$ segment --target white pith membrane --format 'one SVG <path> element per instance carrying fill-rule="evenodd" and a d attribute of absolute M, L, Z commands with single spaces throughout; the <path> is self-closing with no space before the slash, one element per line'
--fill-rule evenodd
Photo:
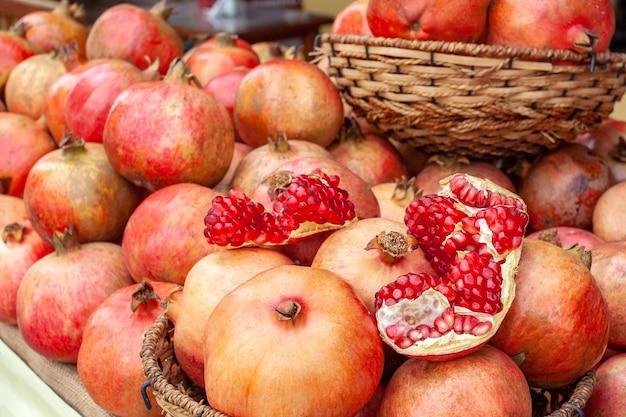
<path fill-rule="evenodd" d="M 491 329 L 483 334 L 457 333 L 452 329 L 438 337 L 428 337 L 423 340 L 419 340 L 409 347 L 401 348 L 387 334 L 386 328 L 394 324 L 400 324 L 414 329 L 422 324 L 432 327 L 434 322 L 450 305 L 447 298 L 437 290 L 432 288 L 426 289 L 417 299 L 403 299 L 390 306 L 384 305 L 376 311 L 376 319 L 381 338 L 398 353 L 414 358 L 425 357 L 435 357 L 463 352 L 485 343 L 496 333 L 510 308 L 515 295 L 515 278 L 521 254 L 521 245 L 517 248 L 498 254 L 493 245 L 492 240 L 493 234 L 484 219 L 478 219 L 477 223 L 480 227 L 481 233 L 479 241 L 485 244 L 495 261 L 504 260 L 501 266 L 502 284 L 500 294 L 502 309 L 494 315 L 472 311 L 466 308 L 457 306 L 453 307 L 454 315 L 469 315 L 475 317 L 481 322 L 491 322 Z M 512 196 L 516 199 L 522 201 L 519 196 L 488 181 L 483 179 L 478 182 L 468 175 L 464 175 L 469 181 L 480 190 L 486 181 L 490 189 L 502 194 Z M 441 181 L 443 189 L 438 193 L 458 201 L 456 196 L 450 191 L 449 184 L 451 176 Z M 466 206 L 455 201 L 454 207 L 472 217 L 481 209 Z M 463 230 L 460 221 L 456 226 L 455 230 Z M 464 251 L 457 251 L 461 258 Z"/>

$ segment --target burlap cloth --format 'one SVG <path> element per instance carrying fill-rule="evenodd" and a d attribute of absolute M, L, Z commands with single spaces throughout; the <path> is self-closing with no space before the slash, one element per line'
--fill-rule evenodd
<path fill-rule="evenodd" d="M 47 359 L 30 348 L 25 342 L 16 326 L 11 326 L 4 323 L 0 323 L 0 339 L 10 348 L 53 390 L 69 405 L 77 411 L 80 415 L 87 417 L 112 417 L 113 415 L 107 412 L 95 404 L 85 389 L 78 376 L 75 365 L 58 362 Z"/>

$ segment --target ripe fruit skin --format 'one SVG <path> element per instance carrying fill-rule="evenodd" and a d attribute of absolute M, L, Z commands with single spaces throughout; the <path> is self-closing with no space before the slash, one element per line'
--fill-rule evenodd
<path fill-rule="evenodd" d="M 211 187 L 218 183 L 227 172 L 234 150 L 234 131 L 231 119 L 224 106 L 211 96 L 194 85 L 189 85 L 183 62 L 178 59 L 162 81 L 149 81 L 132 85 L 118 95 L 109 112 L 103 134 L 103 142 L 108 158 L 117 171 L 134 183 L 152 191 L 177 183 L 189 182 Z"/>
<path fill-rule="evenodd" d="M 176 305 L 172 308 L 168 306 L 168 317 L 175 323 L 176 339 L 174 346 L 177 361 L 187 376 L 200 387 L 204 387 L 204 367 L 203 336 L 206 323 L 213 310 L 220 300 L 229 292 L 258 273 L 280 265 L 288 265 L 293 263 L 289 258 L 275 251 L 265 248 L 252 247 L 220 251 L 209 254 L 197 261 L 192 267 L 186 277 L 183 290 L 174 297 L 171 305 Z"/>
<path fill-rule="evenodd" d="M 12 196 L 5 194 L 0 194 L 0 226 L 2 228 L 8 224 L 16 222 L 21 223 L 25 220 L 28 220 L 25 209 L 23 199 L 19 197 Z"/>
<path fill-rule="evenodd" d="M 27 177 L 29 172 L 38 159 L 56 148 L 54 142 L 44 127 L 28 116 L 10 112 L 0 112 L 0 192 L 6 194 L 22 198 Z"/>
<path fill-rule="evenodd" d="M 415 417 L 439 415 L 449 417 L 478 417 L 489 416 L 530 417 L 532 413 L 532 402 L 529 388 L 519 368 L 507 355 L 493 347 L 487 345 L 472 354 L 446 362 L 432 362 L 410 359 L 398 368 L 385 389 L 377 417 Z"/>
<path fill-rule="evenodd" d="M 275 59 L 256 66 L 242 79 L 235 97 L 234 113 L 235 127 L 242 141 L 254 147 L 266 144 L 269 137 L 274 137 L 279 134 L 283 134 L 290 139 L 304 140 L 314 142 L 324 147 L 328 147 L 339 131 L 343 122 L 343 105 L 338 90 L 322 70 L 315 65 L 301 60 Z"/>
<path fill-rule="evenodd" d="M 0 30 L 0 94 L 2 93 L 7 79 L 13 67 L 23 60 L 40 52 L 39 48 L 27 40 L 16 31 L 8 30 Z"/>
<path fill-rule="evenodd" d="M 382 373 L 384 359 L 383 348 L 371 315 L 349 285 L 334 273 L 321 269 L 292 265 L 285 265 L 261 272 L 226 295 L 216 306 L 206 324 L 204 344 L 206 393 L 209 403 L 221 412 L 242 417 L 263 415 L 267 417 L 296 415 L 353 416 L 366 404 L 376 390 Z"/>
<path fill-rule="evenodd" d="M 167 22 L 167 17 L 172 10 L 163 2 L 157 2 L 150 11 L 145 10 L 138 6 L 130 4 L 118 4 L 110 7 L 101 14 L 92 25 L 86 41 L 86 53 L 89 60 L 97 58 L 115 58 L 127 60 L 142 70 L 158 59 L 160 74 L 166 74 L 171 62 L 176 58 L 183 56 L 183 41 L 176 31 Z M 127 41 L 132 38 L 132 42 Z"/>
<path fill-rule="evenodd" d="M 80 243 L 98 241 L 114 241 L 121 236 L 127 221 L 139 202 L 139 190 L 115 170 L 109 161 L 101 143 L 86 143 L 80 139 L 72 138 L 63 147 L 47 153 L 34 164 L 27 177 L 24 192 L 24 202 L 28 216 L 34 228 L 41 236 L 50 238 L 55 230 L 61 231 L 74 225 Z"/>
<path fill-rule="evenodd" d="M 599 236 L 588 230 L 575 227 L 565 226 L 557 226 L 551 228 L 545 229 L 528 234 L 526 237 L 546 240 L 559 246 L 565 248 L 575 244 L 582 246 L 588 251 L 592 250 L 597 246 L 603 243 L 604 239 L 600 238 Z"/>
<path fill-rule="evenodd" d="M 520 366 L 531 386 L 546 389 L 562 387 L 575 382 L 599 362 L 607 346 L 609 334 L 609 314 L 607 302 L 593 276 L 580 257 L 551 243 L 535 239 L 525 239 L 516 278 L 516 296 L 508 313 L 498 331 L 489 343 L 511 356 L 521 355 L 517 358 L 523 360 Z"/>
<path fill-rule="evenodd" d="M 123 287 L 134 283 L 124 263 L 120 245 L 108 242 L 94 242 L 80 245 L 70 230 L 64 233 L 56 233 L 54 239 L 55 252 L 47 255 L 40 259 L 29 268 L 20 283 L 17 295 L 17 320 L 20 331 L 26 342 L 32 349 L 49 359 L 75 364 L 82 341 L 84 326 L 92 312 L 111 294 Z"/>
<path fill-rule="evenodd" d="M 626 181 L 622 181 L 612 185 L 602 193 L 598 199 L 593 211 L 591 228 L 594 233 L 606 241 L 617 240 L 622 240 L 626 238 L 626 215 L 623 206 L 624 199 L 626 195 Z"/>
<path fill-rule="evenodd" d="M 372 35 L 372 33 L 368 25 L 366 15 L 367 7 L 369 0 L 354 0 L 338 12 L 335 17 L 330 29 L 330 33 L 337 34 L 351 34 L 367 36 Z"/>
<path fill-rule="evenodd" d="M 369 26 L 374 36 L 423 40 L 437 40 L 453 42 L 477 42 L 482 38 L 487 22 L 487 11 L 490 1 L 486 0 L 469 1 L 449 0 L 425 0 L 415 1 L 393 0 L 370 0 L 368 6 L 366 15 Z M 458 18 L 463 15 L 463 19 Z"/>
<path fill-rule="evenodd" d="M 604 361 L 596 370 L 597 381 L 583 411 L 585 416 L 590 417 L 618 417 L 623 416 L 626 409 L 626 397 L 623 392 L 626 388 L 626 353 L 620 353 Z"/>
<path fill-rule="evenodd" d="M 493 0 L 489 9 L 487 43 L 517 48 L 524 47 L 528 48 L 551 49 L 570 49 L 580 53 L 591 52 L 600 52 L 608 49 L 615 30 L 615 14 L 611 0 L 554 0 L 529 3 L 523 0 Z"/>
<path fill-rule="evenodd" d="M 202 224 L 206 212 L 217 192 L 210 188 L 191 183 L 179 183 L 162 188 L 147 196 L 136 208 L 130 216 L 125 227 L 121 245 L 128 268 L 136 282 L 140 282 L 144 279 L 172 282 L 182 285 L 188 272 L 195 263 L 204 256 L 221 248 L 208 244 L 203 236 Z"/>
<path fill-rule="evenodd" d="M 151 390 L 146 391 L 154 408 L 148 411 L 138 388 L 145 382 L 141 358 L 138 354 L 141 350 L 144 335 L 164 310 L 160 304 L 177 285 L 170 283 L 144 281 L 138 284 L 132 284 L 121 288 L 105 299 L 94 311 L 85 325 L 84 333 L 76 364 L 78 374 L 88 393 L 96 404 L 119 417 L 158 417 L 163 414 Z"/>
<path fill-rule="evenodd" d="M 601 156 L 579 144 L 572 143 L 563 145 L 556 149 L 540 157 L 532 166 L 526 175 L 519 181 L 518 192 L 527 204 L 530 217 L 529 230 L 531 232 L 555 226 L 571 226 L 591 230 L 593 210 L 600 196 L 614 183 L 607 163 Z"/>

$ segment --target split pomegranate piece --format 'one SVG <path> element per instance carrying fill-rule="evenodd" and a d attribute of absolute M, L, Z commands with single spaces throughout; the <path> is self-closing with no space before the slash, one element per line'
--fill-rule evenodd
<path fill-rule="evenodd" d="M 251 199 L 238 189 L 231 190 L 228 195 L 216 197 L 205 218 L 205 236 L 209 243 L 224 246 L 236 247 L 256 245 L 274 245 L 291 243 L 324 231 L 339 228 L 356 219 L 354 204 L 350 200 L 347 192 L 339 187 L 340 178 L 335 175 L 327 175 L 320 170 L 316 170 L 311 173 L 294 176 L 290 171 L 280 171 L 268 179 L 270 186 L 268 191 L 271 195 L 273 202 L 272 210 L 268 211 L 263 205 Z"/>
<path fill-rule="evenodd" d="M 407 206 L 405 218 L 409 236 L 415 239 L 438 275 L 408 273 L 380 289 L 375 300 L 377 322 L 382 339 L 400 353 L 410 357 L 435 360 L 448 360 L 477 350 L 494 335 L 510 306 L 515 294 L 515 276 L 528 220 L 525 203 L 520 197 L 488 180 L 465 174 L 455 174 L 442 180 L 442 189 L 437 195 L 427 195 L 415 199 Z"/>

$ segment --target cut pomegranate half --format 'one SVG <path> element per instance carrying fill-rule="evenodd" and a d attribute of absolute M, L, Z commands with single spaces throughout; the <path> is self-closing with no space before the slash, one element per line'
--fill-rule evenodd
<path fill-rule="evenodd" d="M 273 200 L 272 212 L 267 211 L 263 205 L 254 201 L 238 190 L 231 190 L 227 196 L 219 196 L 214 199 L 212 206 L 205 217 L 205 236 L 209 243 L 221 246 L 235 247 L 259 245 L 276 245 L 293 243 L 321 232 L 342 227 L 356 219 L 354 204 L 349 199 L 348 193 L 339 187 L 340 178 L 335 175 L 327 175 L 318 169 L 311 173 L 294 176 L 290 171 L 280 171 L 267 180 L 271 185 L 269 189 Z"/>
<path fill-rule="evenodd" d="M 417 198 L 407 206 L 405 219 L 409 234 L 419 245 L 438 275 L 408 273 L 380 289 L 375 300 L 377 323 L 382 339 L 398 352 L 410 357 L 433 360 L 447 360 L 475 351 L 486 343 L 495 333 L 509 309 L 515 294 L 515 277 L 521 251 L 521 245 L 528 221 L 525 203 L 520 197 L 488 180 L 464 174 L 454 174 L 441 181 L 443 189 L 436 195 L 428 195 Z"/>

